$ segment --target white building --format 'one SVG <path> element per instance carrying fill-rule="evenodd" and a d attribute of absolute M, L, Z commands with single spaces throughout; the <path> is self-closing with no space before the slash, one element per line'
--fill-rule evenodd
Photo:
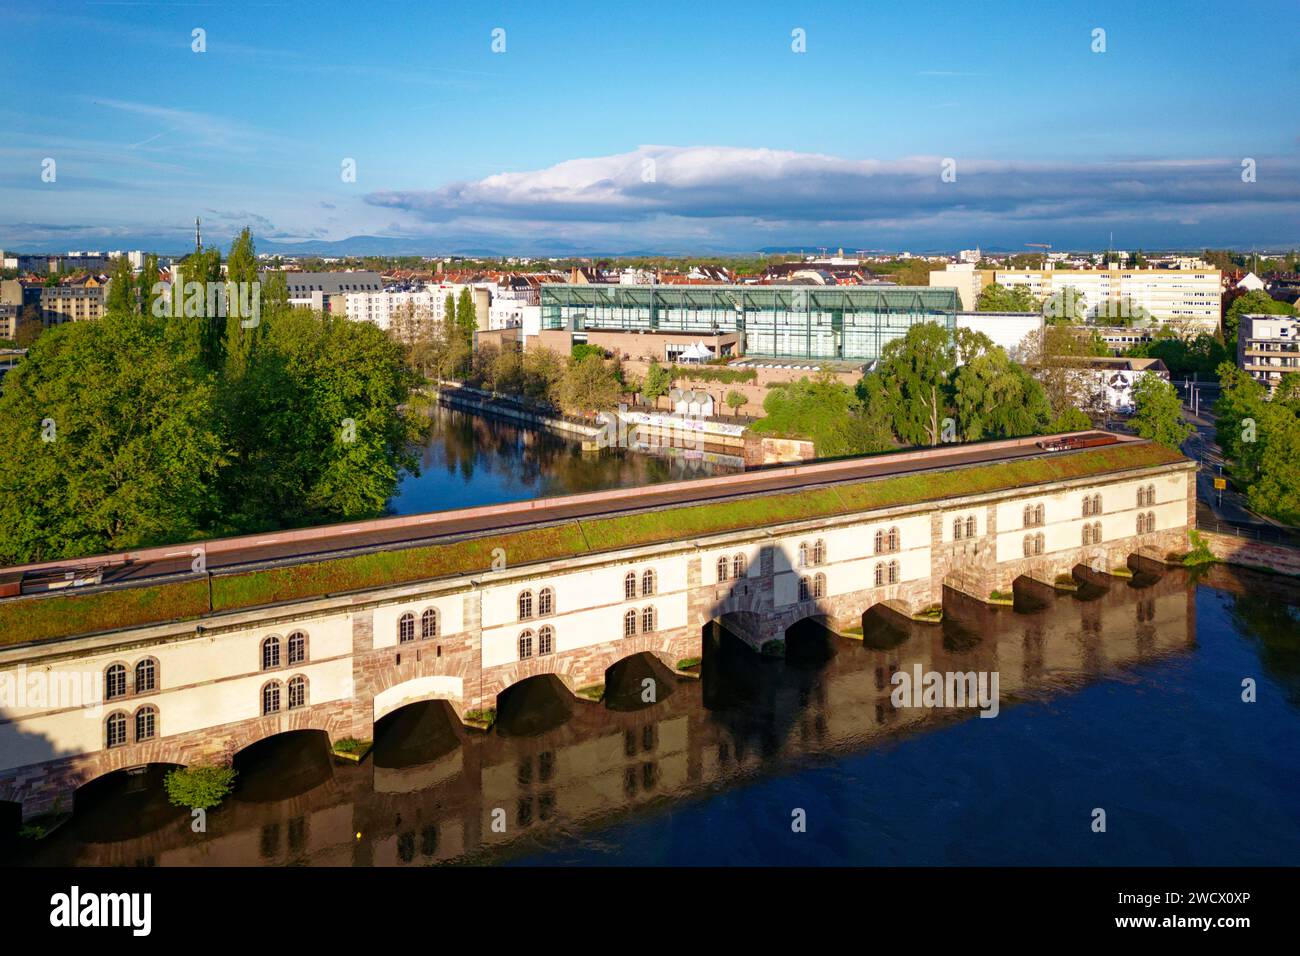
<path fill-rule="evenodd" d="M 1300 320 L 1293 316 L 1252 314 L 1241 316 L 1238 333 L 1237 365 L 1271 390 L 1275 388 L 1285 373 L 1300 373 Z"/>
<path fill-rule="evenodd" d="M 985 334 L 998 346 L 1002 347 L 1013 360 L 1021 358 L 1020 352 L 1027 337 L 1040 331 L 1045 323 L 1041 313 L 964 312 L 957 312 L 956 326 Z"/>
<path fill-rule="evenodd" d="M 346 314 L 352 321 L 369 321 L 385 331 L 390 329 L 393 319 L 406 309 L 411 309 L 415 317 L 422 322 L 435 322 L 435 296 L 431 291 L 425 291 L 368 292 L 350 293 L 346 294 Z"/>

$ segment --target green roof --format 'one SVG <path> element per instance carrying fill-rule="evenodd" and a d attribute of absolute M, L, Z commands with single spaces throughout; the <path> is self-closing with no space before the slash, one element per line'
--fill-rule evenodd
<path fill-rule="evenodd" d="M 491 571 L 494 550 L 502 548 L 513 566 L 816 519 L 1131 470 L 1187 461 L 1181 454 L 1154 443 L 1124 443 L 1052 457 L 1038 457 L 868 479 L 796 491 L 781 492 L 604 517 L 579 518 L 539 528 L 496 532 L 438 543 L 247 571 L 225 572 L 174 582 L 79 594 L 14 598 L 0 602 L 0 644 L 26 643 L 169 621 L 196 619 L 207 614 L 250 608 L 286 601 Z"/>

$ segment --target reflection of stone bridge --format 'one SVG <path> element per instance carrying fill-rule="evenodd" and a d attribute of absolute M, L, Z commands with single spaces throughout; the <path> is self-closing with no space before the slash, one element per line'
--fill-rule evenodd
<path fill-rule="evenodd" d="M 209 833 L 195 836 L 182 810 L 153 832 L 111 842 L 76 844 L 57 832 L 35 862 L 100 865 L 247 865 L 253 863 L 337 865 L 414 865 L 527 851 L 537 837 L 612 824 L 641 808 L 691 797 L 764 772 L 777 771 L 804 755 L 854 752 L 972 715 L 970 711 L 897 709 L 889 701 L 894 670 L 998 671 L 1003 706 L 1071 691 L 1084 683 L 1189 651 L 1195 640 L 1195 596 L 1180 572 L 1138 589 L 1117 581 L 1090 601 L 1055 595 L 1047 609 L 1027 615 L 956 600 L 943 626 L 871 616 L 865 642 L 831 639 L 835 654 L 815 666 L 765 663 L 732 645 L 708 657 L 703 682 L 680 680 L 657 703 L 627 712 L 573 700 L 567 721 L 532 737 L 485 735 L 464 732 L 452 713 L 427 704 L 408 707 L 385 722 L 378 750 L 362 765 L 320 765 L 317 775 L 272 801 L 257 802 L 237 796 L 209 818 Z M 791 656 L 798 656 L 815 637 L 791 635 Z M 644 665 L 611 682 L 638 687 Z"/>
<path fill-rule="evenodd" d="M 25 817 L 46 811 L 87 781 L 117 769 L 225 759 L 255 741 L 292 730 L 321 730 L 333 738 L 371 738 L 375 721 L 413 702 L 445 699 L 462 720 L 497 706 L 498 695 L 521 682 L 551 674 L 573 692 L 604 681 L 607 670 L 624 658 L 648 652 L 669 668 L 702 655 L 702 632 L 715 620 L 756 649 L 810 618 L 843 630 L 861 627 L 868 613 L 881 606 L 906 620 L 963 597 L 983 601 L 1023 580 L 1048 586 L 1067 576 L 1124 572 L 1134 554 L 1159 559 L 1186 547 L 1186 529 L 1195 519 L 1192 463 L 1144 442 L 1126 441 L 1095 449 L 1046 455 L 1023 441 L 897 455 L 779 472 L 708 479 L 709 499 L 591 517 L 599 496 L 582 496 L 586 517 L 565 521 L 566 498 L 525 511 L 511 534 L 454 535 L 445 546 L 493 553 L 493 569 L 204 615 L 196 622 L 152 624 L 0 650 L 0 678 L 16 681 L 88 674 L 110 699 L 93 705 L 30 696 L 4 709 L 0 725 L 0 799 L 21 803 Z M 555 541 L 582 542 L 557 558 Z"/>

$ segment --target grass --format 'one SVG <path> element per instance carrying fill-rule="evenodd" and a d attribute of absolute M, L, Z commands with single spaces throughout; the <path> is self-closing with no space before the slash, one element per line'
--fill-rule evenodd
<path fill-rule="evenodd" d="M 466 713 L 464 723 L 469 726 L 473 726 L 485 730 L 489 729 L 496 721 L 496 708 L 489 708 L 480 710 L 473 710 Z"/>
<path fill-rule="evenodd" d="M 990 592 L 989 601 L 996 603 L 1009 603 L 1014 601 L 1014 594 L 994 589 Z"/>
<path fill-rule="evenodd" d="M 17 598 L 0 602 L 0 645 L 32 642 L 79 634 L 175 620 L 195 619 L 210 611 L 207 579 L 194 580 L 89 594 L 63 594 Z"/>
<path fill-rule="evenodd" d="M 941 605 L 932 605 L 914 615 L 912 619 L 925 622 L 940 622 L 943 618 L 943 609 Z"/>
<path fill-rule="evenodd" d="M 211 587 L 202 579 L 88 594 L 17 598 L 0 602 L 0 644 L 36 641 L 174 620 L 304 598 L 489 571 L 499 556 L 510 566 L 805 520 L 1090 476 L 1184 460 L 1178 453 L 1153 443 L 1140 446 L 1106 446 L 1055 459 L 1027 459 L 937 472 L 902 475 L 804 491 L 779 493 L 735 501 L 656 509 L 647 513 L 575 520 L 543 528 L 240 573 L 210 575 Z"/>
<path fill-rule="evenodd" d="M 601 683 L 586 686 L 578 689 L 576 695 L 588 700 L 598 702 L 603 699 L 605 692 L 605 685 Z"/>
<path fill-rule="evenodd" d="M 359 762 L 364 759 L 371 749 L 373 745 L 372 741 L 346 737 L 335 742 L 332 747 L 333 754 L 350 761 Z"/>
<path fill-rule="evenodd" d="M 698 657 L 689 657 L 676 661 L 675 670 L 688 670 L 700 666 L 702 662 L 702 658 Z"/>
<path fill-rule="evenodd" d="M 1182 563 L 1188 567 L 1195 567 L 1214 563 L 1218 560 L 1199 531 L 1193 529 L 1187 532 L 1192 548 L 1182 559 Z"/>

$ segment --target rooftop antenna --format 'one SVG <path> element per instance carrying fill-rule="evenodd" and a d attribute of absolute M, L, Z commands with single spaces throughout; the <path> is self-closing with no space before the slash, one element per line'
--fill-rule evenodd
<path fill-rule="evenodd" d="M 200 226 L 200 219 L 196 215 L 195 220 L 196 252 L 203 250 L 202 249 Z"/>

